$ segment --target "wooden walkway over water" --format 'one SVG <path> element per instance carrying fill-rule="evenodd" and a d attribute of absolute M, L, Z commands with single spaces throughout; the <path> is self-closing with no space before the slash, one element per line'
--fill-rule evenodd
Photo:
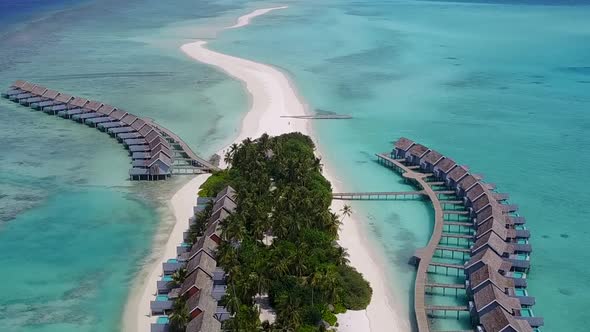
<path fill-rule="evenodd" d="M 292 116 L 281 116 L 281 118 L 305 119 L 350 119 L 354 118 L 350 115 L 329 114 L 315 114 L 317 115 L 312 115 Z"/>
<path fill-rule="evenodd" d="M 361 192 L 339 193 L 333 193 L 332 198 L 336 200 L 394 200 L 417 199 L 422 198 L 427 194 L 423 191 L 405 191 L 403 192 Z"/>
<path fill-rule="evenodd" d="M 426 247 L 419 249 L 418 268 L 415 284 L 414 295 L 414 308 L 419 331 L 429 331 L 429 325 L 428 321 L 427 310 L 434 310 L 434 307 L 427 307 L 425 300 L 425 288 L 428 283 L 427 279 L 428 269 L 432 261 L 432 259 L 441 239 L 443 233 L 444 217 L 443 210 L 439 198 L 440 193 L 434 191 L 425 179 L 429 175 L 420 173 L 410 169 L 399 161 L 392 158 L 385 154 L 377 154 L 379 162 L 401 173 L 403 177 L 415 183 L 426 195 L 431 201 L 434 211 L 435 223 L 432 235 Z"/>
<path fill-rule="evenodd" d="M 164 179 L 173 174 L 196 174 L 218 170 L 217 166 L 200 157 L 177 135 L 149 118 L 143 118 L 104 103 L 70 95 L 19 79 L 1 96 L 14 102 L 48 114 L 55 115 L 82 123 L 100 130 L 114 137 L 128 149 L 132 160 L 132 167 L 129 172 L 130 178 L 134 180 L 157 180 Z"/>

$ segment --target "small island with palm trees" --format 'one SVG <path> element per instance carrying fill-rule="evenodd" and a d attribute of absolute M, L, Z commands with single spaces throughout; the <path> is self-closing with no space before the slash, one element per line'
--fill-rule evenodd
<path fill-rule="evenodd" d="M 291 133 L 273 137 L 264 134 L 256 140 L 246 139 L 240 144 L 232 144 L 225 157 L 228 168 L 212 175 L 201 187 L 198 197 L 214 197 L 204 204 L 195 215 L 184 240 L 192 249 L 183 256 L 192 260 L 171 275 L 169 285 L 172 293 L 177 288 L 169 313 L 169 331 L 297 331 L 306 332 L 331 330 L 338 325 L 336 314 L 351 310 L 365 309 L 371 300 L 372 291 L 369 284 L 358 271 L 348 264 L 347 253 L 337 242 L 339 225 L 352 212 L 349 206 L 344 206 L 339 215 L 330 210 L 332 195 L 331 184 L 322 176 L 320 159 L 314 154 L 315 146 L 310 138 L 300 133 Z M 203 285 L 197 294 L 193 293 L 189 299 L 185 294 L 190 294 L 188 285 Z M 196 317 L 194 310 L 195 304 L 200 309 Z M 199 259 L 198 265 L 191 263 L 194 259 Z M 206 304 L 216 299 L 220 299 L 214 304 Z M 214 257 L 213 265 L 206 262 Z"/>

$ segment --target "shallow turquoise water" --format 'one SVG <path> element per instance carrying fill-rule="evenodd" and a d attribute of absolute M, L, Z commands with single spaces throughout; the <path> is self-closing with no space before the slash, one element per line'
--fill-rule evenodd
<path fill-rule="evenodd" d="M 333 165 L 347 189 L 363 191 L 404 189 L 396 175 L 373 162 L 373 153 L 391 150 L 391 141 L 401 136 L 411 137 L 468 165 L 511 196 L 511 202 L 518 204 L 532 234 L 532 269 L 529 275 L 529 294 L 538 298 L 534 313 L 545 317 L 547 332 L 559 329 L 570 331 L 580 330 L 588 317 L 583 308 L 590 303 L 589 270 L 584 264 L 590 257 L 586 248 L 590 227 L 584 222 L 589 210 L 590 195 L 587 191 L 583 166 L 590 161 L 586 147 L 590 142 L 587 132 L 590 127 L 590 22 L 590 6 L 559 6 L 560 2 L 519 1 L 502 4 L 461 2 L 395 1 L 367 2 L 351 1 L 295 2 L 290 9 L 262 17 L 248 28 L 227 32 L 212 44 L 215 49 L 281 67 L 293 77 L 303 97 L 315 108 L 355 116 L 351 121 L 315 122 L 327 164 Z M 413 271 L 406 263 L 412 252 L 426 243 L 431 226 L 428 208 L 418 203 L 354 203 L 357 213 L 367 217 L 368 227 L 388 259 L 395 295 L 407 308 L 412 304 L 404 300 L 412 288 Z"/>
<path fill-rule="evenodd" d="M 354 115 L 354 120 L 315 122 L 326 163 L 334 167 L 347 190 L 372 191 L 409 189 L 396 175 L 373 162 L 373 153 L 390 150 L 391 141 L 404 134 L 463 162 L 508 193 L 527 218 L 534 248 L 528 293 L 538 298 L 534 313 L 546 317 L 546 330 L 578 331 L 585 325 L 586 312 L 578 309 L 590 304 L 589 271 L 582 263 L 590 258 L 585 246 L 589 230 L 583 218 L 590 211 L 582 166 L 590 162 L 587 151 L 590 97 L 590 8 L 585 6 L 551 6 L 494 3 L 479 4 L 418 1 L 305 1 L 286 1 L 292 8 L 260 17 L 249 27 L 225 32 L 210 45 L 217 50 L 277 66 L 291 75 L 305 100 L 315 109 Z M 13 264 L 10 270 L 12 292 L 0 299 L 0 331 L 116 331 L 131 282 L 142 263 L 137 260 L 148 253 L 161 212 L 151 186 L 126 182 L 128 163 L 125 150 L 104 134 L 0 101 L 0 249 L 0 262 Z M 176 1 L 173 6 L 153 0 L 113 1 L 93 1 L 28 22 L 4 28 L 0 38 L 0 86 L 7 86 L 13 79 L 24 78 L 116 105 L 139 115 L 151 116 L 180 135 L 199 153 L 207 156 L 232 140 L 248 100 L 240 84 L 217 71 L 187 59 L 177 47 L 188 40 L 215 37 L 216 27 L 226 25 L 234 18 L 253 9 L 277 5 L 267 1 Z M 406 263 L 413 252 L 427 242 L 432 226 L 432 213 L 426 203 L 397 201 L 354 204 L 355 212 L 367 221 L 367 229 L 387 261 L 395 297 L 410 318 L 414 269 Z"/>
<path fill-rule="evenodd" d="M 180 178 L 166 183 L 132 183 L 127 180 L 130 161 L 126 150 L 109 136 L 79 124 L 33 111 L 2 99 L 0 105 L 0 257 L 4 280 L 0 288 L 0 331 L 119 331 L 124 307 L 135 276 L 150 253 L 159 219 L 169 222 L 170 214 L 164 203 L 184 180 Z M 239 114 L 247 109 L 246 97 L 239 84 L 217 72 L 186 59 L 177 49 L 185 37 L 159 35 L 170 24 L 191 18 L 192 23 L 225 13 L 240 4 L 202 2 L 196 7 L 189 1 L 178 1 L 172 6 L 154 1 L 94 1 L 78 2 L 75 8 L 69 0 L 61 4 L 54 1 L 48 13 L 45 4 L 34 3 L 0 24 L 0 89 L 6 89 L 14 79 L 27 79 L 56 89 L 109 103 L 139 115 L 152 117 L 179 134 L 199 153 L 207 157 L 229 141 L 239 122 Z"/>

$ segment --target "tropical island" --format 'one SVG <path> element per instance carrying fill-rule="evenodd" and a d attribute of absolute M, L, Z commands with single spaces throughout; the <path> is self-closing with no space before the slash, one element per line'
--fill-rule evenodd
<path fill-rule="evenodd" d="M 321 173 L 321 163 L 314 153 L 314 144 L 310 138 L 300 133 L 291 133 L 273 137 L 264 134 L 256 140 L 246 139 L 240 145 L 233 144 L 224 158 L 229 167 L 212 175 L 202 186 L 199 197 L 214 197 L 228 185 L 235 189 L 236 210 L 221 222 L 221 243 L 217 249 L 217 263 L 226 273 L 227 292 L 221 301 L 232 315 L 224 323 L 224 329 L 232 331 L 320 331 L 337 324 L 336 315 L 349 309 L 358 310 L 366 308 L 370 301 L 372 290 L 361 274 L 348 264 L 346 251 L 336 243 L 340 222 L 351 210 L 347 207 L 343 209 L 340 216 L 330 210 L 331 186 Z M 193 244 L 204 235 L 214 207 L 210 204 L 198 213 L 189 231 L 188 241 Z M 184 331 L 186 322 L 182 317 L 188 316 L 184 298 L 179 297 L 170 318 L 173 330 Z M 260 320 L 255 298 L 267 297 L 277 317 L 272 322 Z"/>

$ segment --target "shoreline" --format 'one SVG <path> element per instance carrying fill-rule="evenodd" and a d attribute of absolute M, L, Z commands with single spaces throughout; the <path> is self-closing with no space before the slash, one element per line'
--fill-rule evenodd
<path fill-rule="evenodd" d="M 318 156 L 322 155 L 318 140 L 312 129 L 310 120 L 283 118 L 281 116 L 309 115 L 308 107 L 299 95 L 295 86 L 285 73 L 271 66 L 209 50 L 205 47 L 208 42 L 200 40 L 182 45 L 180 49 L 188 56 L 197 61 L 214 67 L 242 83 L 249 96 L 249 110 L 242 118 L 240 130 L 231 143 L 238 143 L 248 137 L 255 138 L 265 133 L 274 136 L 292 132 L 300 132 L 311 137 L 316 145 Z M 380 267 L 382 261 L 368 241 L 367 234 L 358 218 L 354 216 L 346 217 L 340 228 L 338 241 L 349 253 L 350 264 L 360 272 L 371 285 L 374 292 L 367 310 L 353 311 L 349 310 L 344 314 L 338 314 L 339 331 L 346 332 L 369 331 L 373 332 L 386 331 L 401 332 L 410 330 L 409 319 L 403 319 L 396 307 L 391 288 L 387 286 L 387 272 Z M 176 220 L 165 246 L 153 249 L 153 254 L 159 258 L 144 267 L 136 279 L 142 282 L 134 284 L 127 302 L 123 318 L 123 332 L 148 332 L 151 324 L 155 318 L 150 315 L 149 302 L 155 298 L 156 282 L 162 274 L 161 263 L 170 258 L 176 257 L 176 248 L 182 241 L 182 235 L 188 226 L 188 218 L 192 216 L 193 207 L 196 203 L 198 189 L 209 175 L 198 175 L 177 191 L 169 202 Z M 224 29 L 233 29 L 248 25 L 253 18 L 275 10 L 287 8 L 283 6 L 256 10 L 237 19 L 237 23 Z M 334 192 L 340 187 L 338 179 L 325 163 L 322 174 L 331 182 Z M 337 214 L 344 205 L 344 201 L 333 201 L 331 208 Z M 217 152 L 221 157 L 226 152 L 227 146 Z M 220 166 L 225 167 L 222 157 Z"/>
<path fill-rule="evenodd" d="M 155 321 L 155 316 L 150 315 L 150 301 L 155 299 L 156 287 L 157 280 L 163 275 L 162 265 L 167 259 L 176 257 L 176 247 L 183 242 L 183 234 L 188 227 L 189 223 L 188 219 L 193 216 L 193 207 L 196 205 L 197 195 L 199 188 L 211 174 L 203 174 L 195 176 L 178 190 L 167 203 L 174 215 L 175 221 L 174 226 L 171 230 L 164 246 L 153 248 L 152 253 L 157 254 L 157 258 L 153 261 L 145 265 L 136 280 L 141 280 L 140 283 L 135 282 L 130 292 L 124 311 L 122 326 L 122 330 L 126 332 L 146 332 L 150 330 L 150 324 Z"/>
<path fill-rule="evenodd" d="M 316 149 L 321 157 L 321 149 L 318 144 L 309 120 L 282 118 L 280 116 L 297 116 L 309 114 L 307 106 L 297 92 L 294 84 L 283 72 L 271 66 L 213 51 L 206 48 L 207 41 L 197 41 L 182 45 L 181 50 L 191 58 L 219 69 L 243 84 L 249 94 L 250 108 L 243 118 L 240 131 L 234 142 L 239 142 L 248 137 L 255 138 L 265 133 L 273 136 L 298 131 L 311 137 L 316 144 Z M 367 241 L 367 237 L 358 218 L 352 216 L 345 219 L 339 233 L 339 243 L 348 251 L 350 262 L 370 283 L 373 290 L 371 302 L 366 310 L 352 311 L 338 315 L 339 331 L 349 332 L 364 331 L 410 331 L 410 320 L 402 318 L 401 310 L 396 310 L 391 290 L 387 285 L 387 272 L 380 267 L 380 261 Z M 326 178 L 331 182 L 334 192 L 339 187 L 334 172 L 324 165 L 323 172 Z M 337 213 L 345 203 L 341 201 L 333 201 L 331 208 Z M 262 9 L 247 15 L 248 19 L 271 11 Z"/>

